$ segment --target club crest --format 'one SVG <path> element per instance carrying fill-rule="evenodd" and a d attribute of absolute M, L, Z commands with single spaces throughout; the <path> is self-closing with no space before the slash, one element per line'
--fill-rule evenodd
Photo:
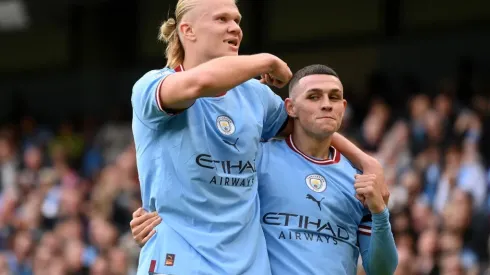
<path fill-rule="evenodd" d="M 235 131 L 235 126 L 233 121 L 230 117 L 223 115 L 222 116 L 218 116 L 216 123 L 218 129 L 222 134 L 226 135 L 230 135 L 234 133 Z"/>
<path fill-rule="evenodd" d="M 321 192 L 325 191 L 327 186 L 326 181 L 326 179 L 322 176 L 318 174 L 313 174 L 306 177 L 306 183 L 307 185 L 312 191 L 320 193 Z"/>

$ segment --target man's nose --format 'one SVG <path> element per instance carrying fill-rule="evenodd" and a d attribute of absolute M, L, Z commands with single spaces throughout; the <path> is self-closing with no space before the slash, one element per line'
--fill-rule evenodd
<path fill-rule="evenodd" d="M 237 22 L 233 21 L 232 20 L 228 29 L 228 31 L 232 33 L 239 34 L 241 32 L 241 28 L 239 24 Z"/>
<path fill-rule="evenodd" d="M 322 110 L 325 111 L 332 111 L 332 105 L 330 99 L 327 97 L 325 97 L 322 101 Z"/>

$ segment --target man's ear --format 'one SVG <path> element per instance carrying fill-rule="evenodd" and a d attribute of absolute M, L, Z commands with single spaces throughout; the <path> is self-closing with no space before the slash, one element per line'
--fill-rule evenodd
<path fill-rule="evenodd" d="M 195 33 L 192 24 L 189 22 L 183 21 L 179 26 L 179 30 L 183 38 L 193 41 L 196 39 Z"/>
<path fill-rule="evenodd" d="M 342 123 L 346 110 L 347 106 L 347 102 L 344 98 L 343 100 L 343 106 L 344 110 L 342 112 L 341 121 Z"/>
<path fill-rule="evenodd" d="M 297 116 L 295 111 L 294 104 L 293 100 L 289 98 L 286 98 L 285 101 L 285 107 L 288 114 L 291 118 L 296 118 Z"/>

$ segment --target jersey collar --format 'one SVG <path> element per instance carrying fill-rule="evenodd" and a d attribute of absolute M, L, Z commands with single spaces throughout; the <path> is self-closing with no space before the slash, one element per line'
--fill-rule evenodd
<path fill-rule="evenodd" d="M 176 71 L 174 72 L 179 72 L 184 71 L 184 69 L 182 65 L 178 65 L 174 70 Z"/>
<path fill-rule="evenodd" d="M 320 165 L 328 165 L 338 163 L 340 160 L 340 153 L 332 146 L 330 147 L 332 154 L 333 157 L 328 159 L 321 160 L 315 159 L 305 154 L 298 149 L 295 145 L 293 141 L 292 135 L 288 135 L 290 136 L 286 138 L 286 142 L 289 147 L 295 152 L 300 155 L 307 160 L 313 163 Z"/>

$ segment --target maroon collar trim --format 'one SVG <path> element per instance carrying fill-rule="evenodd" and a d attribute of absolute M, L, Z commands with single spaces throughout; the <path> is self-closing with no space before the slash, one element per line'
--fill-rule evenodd
<path fill-rule="evenodd" d="M 320 165 L 326 165 L 335 164 L 339 162 L 341 156 L 337 149 L 332 146 L 329 148 L 331 149 L 333 154 L 333 158 L 331 159 L 327 159 L 321 160 L 315 159 L 305 154 L 298 149 L 295 145 L 293 141 L 292 135 L 288 135 L 290 136 L 286 138 L 286 142 L 289 147 L 295 152 L 300 155 L 307 160 L 313 163 Z"/>

